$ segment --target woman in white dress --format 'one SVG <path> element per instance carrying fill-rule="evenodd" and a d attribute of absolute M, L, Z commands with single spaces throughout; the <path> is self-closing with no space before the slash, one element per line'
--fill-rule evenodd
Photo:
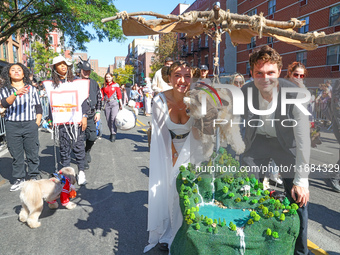
<path fill-rule="evenodd" d="M 170 67 L 162 67 L 168 69 L 163 74 L 163 79 L 171 84 L 173 89 L 158 94 L 154 99 L 152 110 L 153 114 L 152 119 L 152 132 L 150 156 L 149 187 L 148 220 L 149 244 L 145 247 L 144 252 L 147 252 L 159 243 L 160 250 L 169 250 L 172 242 L 176 234 L 182 223 L 183 218 L 180 210 L 178 194 L 176 190 L 176 179 L 180 165 L 189 163 L 190 159 L 190 148 L 194 146 L 195 141 L 192 132 L 193 119 L 188 117 L 186 113 L 186 107 L 183 101 L 185 94 L 189 89 L 192 75 L 191 69 L 185 61 L 178 61 L 173 63 Z M 165 73 L 169 77 L 164 77 Z"/>

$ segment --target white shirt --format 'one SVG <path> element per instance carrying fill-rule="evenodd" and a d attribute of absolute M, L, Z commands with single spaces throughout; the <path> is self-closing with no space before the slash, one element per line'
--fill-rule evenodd
<path fill-rule="evenodd" d="M 172 87 L 170 86 L 163 80 L 161 72 L 161 69 L 159 69 L 155 74 L 155 75 L 152 82 L 152 90 L 157 93 L 166 91 L 172 89 Z"/>
<path fill-rule="evenodd" d="M 309 172 L 310 146 L 310 127 L 308 118 L 309 116 L 303 114 L 298 108 L 294 106 L 292 112 L 297 123 L 293 130 L 296 143 L 296 169 L 304 169 L 304 171 Z M 272 137 L 277 137 L 275 126 L 274 122 L 265 120 L 271 119 L 275 119 L 275 110 L 272 114 L 268 115 L 263 115 L 259 117 L 264 123 L 262 127 L 257 127 L 256 132 L 257 134 L 266 135 Z M 295 174 L 293 182 L 296 186 L 304 187 L 308 188 L 309 185 L 308 180 L 304 172 L 295 171 Z M 265 110 L 269 109 L 272 105 L 273 99 L 270 103 L 262 97 L 261 93 L 259 93 L 259 110 Z M 298 97 L 302 97 L 299 94 Z"/>

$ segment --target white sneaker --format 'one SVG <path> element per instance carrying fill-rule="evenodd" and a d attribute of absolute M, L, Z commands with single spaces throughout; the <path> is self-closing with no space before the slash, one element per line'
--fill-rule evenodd
<path fill-rule="evenodd" d="M 25 181 L 25 179 L 23 178 L 19 179 L 18 178 L 12 186 L 11 186 L 10 190 L 11 192 L 14 191 L 20 190 L 22 186 Z"/>
<path fill-rule="evenodd" d="M 84 171 L 79 171 L 78 176 L 78 185 L 85 185 L 86 183 L 86 179 Z"/>

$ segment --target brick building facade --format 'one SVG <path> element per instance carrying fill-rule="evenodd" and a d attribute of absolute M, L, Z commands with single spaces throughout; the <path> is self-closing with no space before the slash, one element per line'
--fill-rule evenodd
<path fill-rule="evenodd" d="M 287 0 L 283 1 L 273 0 L 238 0 L 237 10 L 239 14 L 246 14 L 250 15 L 263 13 L 267 19 L 273 19 L 279 21 L 286 21 L 294 17 L 300 20 L 305 19 L 306 25 L 299 29 L 293 29 L 297 32 L 304 33 L 315 31 L 322 32 L 329 34 L 340 31 L 340 4 L 338 0 L 321 0 L 317 1 L 307 0 Z M 257 37 L 251 44 L 245 45 L 239 45 L 237 48 L 237 71 L 248 77 L 249 71 L 249 66 L 248 62 L 249 54 L 255 48 L 268 44 L 279 52 L 283 58 L 283 68 L 281 78 L 286 75 L 288 65 L 294 61 L 299 61 L 305 64 L 307 68 L 309 78 L 321 78 L 312 80 L 308 86 L 316 86 L 319 80 L 340 78 L 340 41 L 338 45 L 320 45 L 315 51 L 309 51 L 266 37 L 260 39 Z"/>

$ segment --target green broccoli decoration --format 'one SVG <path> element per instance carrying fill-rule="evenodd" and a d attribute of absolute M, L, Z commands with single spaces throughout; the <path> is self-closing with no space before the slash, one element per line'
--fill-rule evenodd
<path fill-rule="evenodd" d="M 267 207 L 263 207 L 262 211 L 264 215 L 267 215 L 269 211 Z"/>
<path fill-rule="evenodd" d="M 254 220 L 255 221 L 257 222 L 260 221 L 261 217 L 259 215 L 255 215 Z"/>
<path fill-rule="evenodd" d="M 287 197 L 285 197 L 282 203 L 285 207 L 286 207 L 290 205 L 290 203 Z"/>
<path fill-rule="evenodd" d="M 223 193 L 226 193 L 224 194 L 228 193 L 229 188 L 226 186 L 224 186 L 223 189 Z"/>
<path fill-rule="evenodd" d="M 279 236 L 277 232 L 273 232 L 272 235 L 275 239 L 279 238 Z"/>
<path fill-rule="evenodd" d="M 270 228 L 267 228 L 266 235 L 271 236 L 272 234 L 272 232 Z"/>
<path fill-rule="evenodd" d="M 292 203 L 291 206 L 292 209 L 297 210 L 299 209 L 299 207 L 296 203 Z"/>
<path fill-rule="evenodd" d="M 235 194 L 234 193 L 230 193 L 227 195 L 231 198 L 235 196 Z"/>
<path fill-rule="evenodd" d="M 279 221 L 284 221 L 285 219 L 285 214 L 281 213 L 283 214 L 281 214 L 279 219 L 281 220 Z"/>

